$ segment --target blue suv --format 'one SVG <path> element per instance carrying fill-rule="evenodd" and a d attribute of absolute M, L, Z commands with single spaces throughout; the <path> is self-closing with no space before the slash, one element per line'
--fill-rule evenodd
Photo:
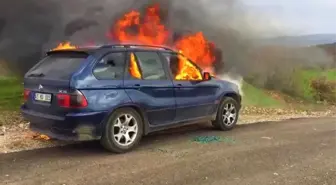
<path fill-rule="evenodd" d="M 24 96 L 25 102 L 21 108 L 22 115 L 29 121 L 31 129 L 59 140 L 100 140 L 102 145 L 109 151 L 117 153 L 124 153 L 134 148 L 139 143 L 141 138 L 149 133 L 183 125 L 206 121 L 211 121 L 214 127 L 220 130 L 229 130 L 235 127 L 237 122 L 241 105 L 241 97 L 237 85 L 211 76 L 208 72 L 204 72 L 194 63 L 181 54 L 169 48 L 146 45 L 116 44 L 96 47 L 49 51 L 44 58 L 27 72 L 24 78 Z M 199 76 L 197 80 L 184 79 L 178 74 L 181 58 L 193 66 Z M 195 70 L 191 75 L 195 75 Z"/>

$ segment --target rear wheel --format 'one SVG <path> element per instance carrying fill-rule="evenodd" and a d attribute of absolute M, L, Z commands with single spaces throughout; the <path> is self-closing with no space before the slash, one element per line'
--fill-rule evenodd
<path fill-rule="evenodd" d="M 225 97 L 222 101 L 220 105 L 217 113 L 216 120 L 212 122 L 213 126 L 216 128 L 224 131 L 233 129 L 235 127 L 238 120 L 239 114 L 239 106 L 238 102 L 234 99 L 230 97 Z"/>
<path fill-rule="evenodd" d="M 117 110 L 113 113 L 105 124 L 105 129 L 101 141 L 102 146 L 108 150 L 115 153 L 124 153 L 132 149 L 137 146 L 141 139 L 143 134 L 143 122 L 141 117 L 138 112 L 131 108 L 123 108 Z"/>

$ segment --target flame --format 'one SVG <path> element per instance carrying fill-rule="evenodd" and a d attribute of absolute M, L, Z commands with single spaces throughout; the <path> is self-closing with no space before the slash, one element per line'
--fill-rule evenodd
<path fill-rule="evenodd" d="M 65 43 L 61 43 L 55 48 L 52 50 L 65 50 L 72 49 L 76 49 L 77 47 L 73 45 L 69 42 L 63 42 Z"/>
<path fill-rule="evenodd" d="M 116 23 L 111 30 L 109 34 L 109 38 L 115 39 L 122 43 L 133 42 L 137 42 L 142 44 L 157 45 L 162 45 L 166 43 L 169 36 L 169 32 L 161 22 L 159 14 L 160 9 L 158 4 L 154 4 L 156 5 L 151 6 L 146 10 L 143 21 L 141 23 L 140 18 L 141 14 L 137 11 L 132 11 L 126 14 L 119 20 Z"/>
<path fill-rule="evenodd" d="M 142 76 L 136 61 L 135 55 L 132 53 L 131 52 L 130 60 L 130 64 L 129 71 L 132 77 L 133 76 L 134 78 L 141 79 L 142 77 Z"/>
<path fill-rule="evenodd" d="M 140 12 L 133 10 L 121 17 L 112 27 L 108 35 L 112 40 L 116 40 L 122 43 L 136 43 L 152 45 L 168 45 L 168 39 L 171 34 L 162 22 L 160 18 L 160 8 L 158 4 L 155 4 L 148 7 L 143 17 Z M 216 59 L 213 52 L 214 45 L 207 40 L 202 32 L 197 33 L 184 36 L 175 42 L 172 46 L 185 55 L 179 57 L 179 68 L 175 78 L 181 80 L 186 79 L 197 80 L 202 78 L 201 72 L 184 57 L 187 57 L 198 65 L 204 70 L 209 72 L 214 75 L 214 70 L 212 66 Z M 140 68 L 136 67 L 135 56 L 131 54 L 131 63 L 134 67 L 131 67 L 132 76 L 138 78 L 142 77 L 140 71 L 136 71 Z"/>
<path fill-rule="evenodd" d="M 115 23 L 109 31 L 108 36 L 112 41 L 117 41 L 120 43 L 135 43 L 147 45 L 154 45 L 156 46 L 169 45 L 178 50 L 182 55 L 178 57 L 178 72 L 175 77 L 175 79 L 184 80 L 197 80 L 202 79 L 202 75 L 196 66 L 192 65 L 187 58 L 194 62 L 204 70 L 209 72 L 214 75 L 213 65 L 215 61 L 214 49 L 214 45 L 206 39 L 202 32 L 198 32 L 194 34 L 190 34 L 182 37 L 173 43 L 173 45 L 169 44 L 168 40 L 171 34 L 171 33 L 165 26 L 160 16 L 160 8 L 158 4 L 154 4 L 147 8 L 143 15 L 139 11 L 133 10 L 124 15 L 118 20 Z M 130 66 L 129 70 L 132 76 L 138 79 L 141 79 L 141 73 L 137 64 L 135 55 L 131 54 Z M 58 45 L 54 50 L 74 49 L 78 47 L 71 45 L 70 41 Z"/>
<path fill-rule="evenodd" d="M 47 141 L 52 139 L 49 137 L 49 136 L 33 132 L 30 132 L 24 137 L 37 140 L 43 140 Z"/>
<path fill-rule="evenodd" d="M 50 140 L 51 138 L 49 136 L 45 135 L 42 134 L 41 136 L 40 134 L 38 138 L 44 140 Z"/>
<path fill-rule="evenodd" d="M 215 60 L 215 58 L 212 52 L 211 47 L 212 44 L 206 40 L 202 32 L 198 32 L 198 33 L 191 35 L 186 36 L 179 40 L 175 43 L 175 47 L 179 50 L 187 57 L 198 64 L 202 69 L 207 69 L 207 71 L 212 72 L 212 66 Z"/>
<path fill-rule="evenodd" d="M 191 63 L 190 63 L 188 59 L 182 55 L 179 55 L 178 58 L 178 72 L 176 76 L 175 77 L 176 80 L 202 80 L 202 75 L 198 69 Z"/>

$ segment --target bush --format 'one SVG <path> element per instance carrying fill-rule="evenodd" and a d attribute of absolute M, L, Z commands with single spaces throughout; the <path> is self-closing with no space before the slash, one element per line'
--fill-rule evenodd
<path fill-rule="evenodd" d="M 312 79 L 311 86 L 313 90 L 313 93 L 315 100 L 319 101 L 326 102 L 333 104 L 336 104 L 336 81 L 328 81 L 326 77 L 320 77 L 320 78 L 313 80 Z"/>

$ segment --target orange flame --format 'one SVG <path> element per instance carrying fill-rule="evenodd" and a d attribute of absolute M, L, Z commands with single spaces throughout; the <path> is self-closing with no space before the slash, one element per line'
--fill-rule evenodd
<path fill-rule="evenodd" d="M 33 132 L 29 132 L 25 137 L 31 139 L 39 140 L 43 140 L 47 141 L 52 139 L 49 137 L 49 136 Z"/>
<path fill-rule="evenodd" d="M 133 10 L 126 14 L 119 20 L 115 24 L 110 31 L 109 38 L 117 40 L 122 43 L 136 43 L 154 45 L 167 45 L 170 33 L 168 29 L 165 27 L 160 18 L 160 8 L 158 4 L 151 5 L 153 6 L 148 7 L 142 18 L 140 12 Z M 198 33 L 185 36 L 176 41 L 173 47 L 179 50 L 179 52 L 184 54 L 184 56 L 190 59 L 202 68 L 202 69 L 214 74 L 213 67 L 212 67 L 215 60 L 215 56 L 211 47 L 213 44 L 207 41 L 202 32 L 198 32 Z M 179 56 L 179 67 L 178 74 L 174 77 L 181 80 L 186 79 L 194 80 L 203 78 L 198 69 L 190 63 L 185 57 Z M 138 67 L 132 67 L 132 75 L 137 78 L 141 77 L 140 71 L 136 71 Z M 134 54 L 131 57 L 131 64 L 136 64 Z"/>
<path fill-rule="evenodd" d="M 45 135 L 40 135 L 39 138 L 43 140 L 50 140 L 51 138 L 49 136 Z"/>
<path fill-rule="evenodd" d="M 131 52 L 130 60 L 130 64 L 129 71 L 132 77 L 133 76 L 134 78 L 141 79 L 142 77 L 142 76 L 136 61 L 135 55 L 132 53 Z"/>
<path fill-rule="evenodd" d="M 156 4 L 147 9 L 144 17 L 143 22 L 140 22 L 140 18 L 141 14 L 136 11 L 132 11 L 126 14 L 119 20 L 116 23 L 113 27 L 109 36 L 123 43 L 128 42 L 137 42 L 142 44 L 157 45 L 163 45 L 167 40 L 169 35 L 168 31 L 162 23 L 161 25 L 161 20 L 159 15 L 160 7 Z M 137 31 L 132 33 L 132 29 L 136 29 Z"/>
<path fill-rule="evenodd" d="M 163 22 L 160 17 L 160 8 L 158 4 L 155 4 L 148 7 L 143 15 L 138 11 L 133 10 L 127 13 L 118 20 L 113 26 L 108 34 L 108 37 L 115 41 L 116 40 L 121 43 L 136 43 L 148 45 L 168 45 L 168 39 L 171 34 L 162 22 Z M 172 47 L 177 49 L 185 56 L 179 56 L 178 60 L 179 64 L 178 72 L 175 77 L 175 79 L 182 80 L 197 80 L 202 79 L 202 75 L 196 67 L 189 62 L 187 58 L 194 62 L 203 69 L 214 75 L 213 65 L 216 59 L 213 50 L 213 44 L 206 40 L 205 35 L 201 32 L 198 33 L 187 35 L 181 38 L 174 43 Z M 129 70 L 132 76 L 138 79 L 141 79 L 141 73 L 137 64 L 135 55 L 131 54 Z M 70 41 L 58 45 L 54 50 L 74 49 L 78 47 L 71 45 Z"/>
<path fill-rule="evenodd" d="M 175 77 L 176 80 L 202 80 L 202 75 L 198 69 L 193 65 L 191 64 L 187 58 L 182 55 L 179 55 L 178 58 L 179 62 L 178 65 L 178 72 L 176 76 Z"/>
<path fill-rule="evenodd" d="M 210 45 L 211 45 L 205 38 L 202 32 L 198 32 L 197 34 L 191 35 L 186 36 L 176 42 L 175 45 L 176 48 L 182 51 L 182 53 L 190 59 L 198 64 L 202 69 L 206 69 L 207 71 L 212 72 L 212 66 L 215 60 L 215 58 L 211 50 Z"/>
<path fill-rule="evenodd" d="M 61 43 L 55 48 L 52 50 L 65 50 L 72 49 L 76 49 L 77 47 L 73 45 L 69 42 L 63 42 L 65 43 Z"/>

